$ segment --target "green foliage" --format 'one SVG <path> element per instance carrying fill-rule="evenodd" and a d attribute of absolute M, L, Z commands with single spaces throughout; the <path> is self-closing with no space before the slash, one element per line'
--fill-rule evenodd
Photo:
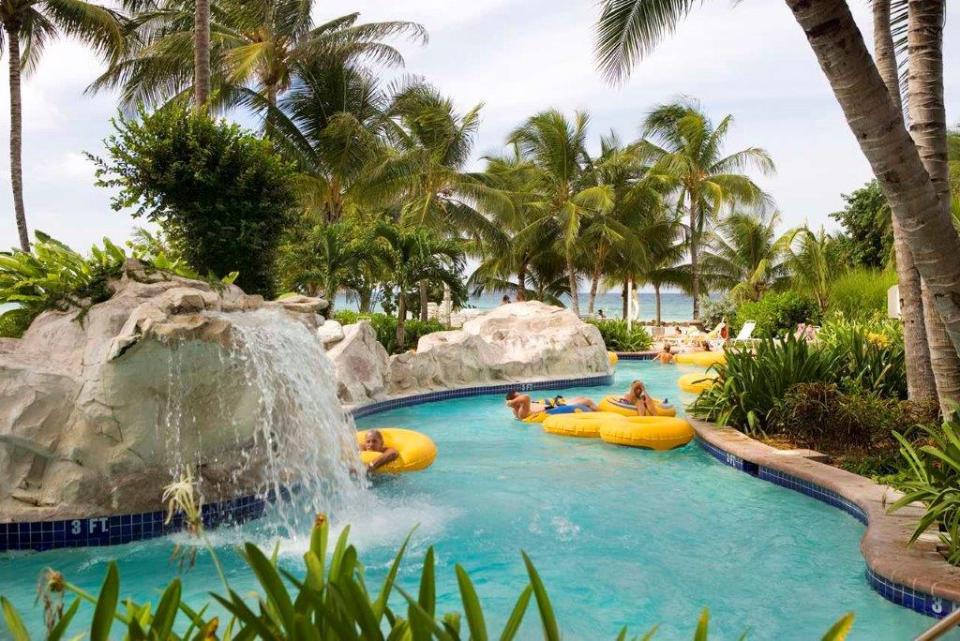
<path fill-rule="evenodd" d="M 272 152 L 270 142 L 258 138 L 225 121 L 217 121 L 181 106 L 171 105 L 149 115 L 141 109 L 136 120 L 121 117 L 113 121 L 115 133 L 105 140 L 110 159 L 92 158 L 97 166 L 97 185 L 118 190 L 111 203 L 116 210 L 134 207 L 133 217 L 144 217 L 159 224 L 177 251 L 199 272 L 223 275 L 239 270 L 238 285 L 248 292 L 272 296 L 274 284 L 274 263 L 281 232 L 296 202 L 290 184 L 291 168 Z"/>
<path fill-rule="evenodd" d="M 849 318 L 859 318 L 887 312 L 887 290 L 898 281 L 894 270 L 878 271 L 873 269 L 858 267 L 843 273 L 830 283 L 827 315 L 840 313 Z"/>
<path fill-rule="evenodd" d="M 770 422 L 771 429 L 787 436 L 793 444 L 814 449 L 831 455 L 840 466 L 855 472 L 872 476 L 898 473 L 902 467 L 898 442 L 893 435 L 894 431 L 906 434 L 914 433 L 916 425 L 935 423 L 939 410 L 935 401 L 915 403 L 856 390 L 844 393 L 836 383 L 801 383 L 793 386 L 775 407 Z"/>
<path fill-rule="evenodd" d="M 591 320 L 587 321 L 599 329 L 608 350 L 622 352 L 634 352 L 648 350 L 652 344 L 652 340 L 648 332 L 640 324 L 634 324 L 629 331 L 625 320 L 609 319 L 611 320 Z"/>
<path fill-rule="evenodd" d="M 225 594 L 211 593 L 215 600 L 231 617 L 218 638 L 215 634 L 221 627 L 218 618 L 206 614 L 206 606 L 198 610 L 183 601 L 180 579 L 173 579 L 163 591 L 155 608 L 151 603 L 137 603 L 129 599 L 119 600 L 120 581 L 116 563 L 111 562 L 97 598 L 61 580 L 59 589 L 77 596 L 65 614 L 50 627 L 49 641 L 58 641 L 65 636 L 81 600 L 95 606 L 89 634 L 90 641 L 108 641 L 111 629 L 120 624 L 115 637 L 134 640 L 205 641 L 209 639 L 282 641 L 296 639 L 359 641 L 390 641 L 394 640 L 483 641 L 491 637 L 481 601 L 469 574 L 459 565 L 454 566 L 462 610 L 437 615 L 435 556 L 432 546 L 426 551 L 416 596 L 395 584 L 410 537 L 399 549 L 377 593 L 370 591 L 358 550 L 348 542 L 349 527 L 345 528 L 330 551 L 327 519 L 319 517 L 305 554 L 302 580 L 282 567 L 253 543 L 246 543 L 240 552 L 259 584 L 254 595 L 241 595 L 228 587 Z M 548 592 L 530 557 L 522 553 L 528 581 L 520 592 L 511 613 L 499 634 L 492 637 L 505 641 L 515 639 L 533 599 L 545 641 L 558 641 L 563 637 Z M 14 641 L 29 641 L 30 637 L 21 616 L 6 598 L 0 597 L 3 617 Z M 849 613 L 836 622 L 822 639 L 829 641 L 842 641 L 852 626 L 853 614 Z M 700 616 L 692 637 L 697 641 L 707 641 L 710 617 L 705 609 Z M 618 641 L 628 639 L 625 627 L 618 636 Z M 655 634 L 656 627 L 641 638 L 648 640 Z"/>
<path fill-rule="evenodd" d="M 763 340 L 757 344 L 754 351 L 733 349 L 727 351 L 726 363 L 714 366 L 718 373 L 718 383 L 701 394 L 690 408 L 696 416 L 734 427 L 750 434 L 767 433 L 783 400 L 796 385 L 807 383 L 833 384 L 846 394 L 873 395 L 879 398 L 895 400 L 905 398 L 906 387 L 902 337 L 896 324 L 881 320 L 868 323 L 838 319 L 825 326 L 820 333 L 817 345 L 796 339 L 791 332 L 781 341 Z"/>
<path fill-rule="evenodd" d="M 396 340 L 397 318 L 381 313 L 362 314 L 348 310 L 335 311 L 333 319 L 345 325 L 355 323 L 362 319 L 370 322 L 377 335 L 377 339 L 391 355 L 401 353 L 406 349 L 399 348 Z M 435 320 L 422 321 L 418 320 L 407 320 L 405 324 L 406 344 L 415 347 L 421 336 L 447 329 L 443 324 Z"/>
<path fill-rule="evenodd" d="M 732 330 L 737 331 L 747 322 L 752 320 L 757 323 L 753 336 L 759 338 L 775 338 L 794 331 L 799 323 L 818 324 L 820 320 L 820 314 L 817 305 L 812 299 L 792 291 L 778 293 L 769 293 L 756 302 L 745 302 L 738 307 L 731 321 Z"/>
<path fill-rule="evenodd" d="M 0 304 L 8 303 L 16 306 L 0 315 L 0 336 L 19 337 L 37 315 L 48 309 L 63 311 L 74 309 L 82 310 L 109 298 L 111 294 L 108 284 L 109 279 L 119 276 L 126 256 L 123 250 L 104 237 L 102 247 L 93 246 L 90 257 L 84 257 L 67 246 L 38 231 L 30 254 L 18 250 L 0 255 Z"/>
<path fill-rule="evenodd" d="M 726 295 L 718 298 L 701 297 L 700 301 L 701 321 L 706 328 L 711 329 L 717 326 L 721 321 L 725 320 L 732 325 L 736 321 L 737 304 L 731 297 Z"/>
<path fill-rule="evenodd" d="M 840 238 L 846 260 L 850 266 L 864 268 L 870 270 L 880 270 L 888 265 L 892 252 L 893 240 L 890 208 L 878 182 L 874 180 L 850 194 L 842 196 L 845 202 L 844 209 L 830 215 L 840 223 L 846 234 Z"/>
<path fill-rule="evenodd" d="M 902 434 L 895 434 L 901 446 L 901 453 L 908 466 L 907 478 L 900 484 L 905 495 L 891 506 L 890 511 L 895 511 L 916 501 L 923 503 L 926 509 L 911 538 L 911 543 L 931 527 L 935 529 L 946 549 L 947 560 L 954 565 L 960 565 L 960 421 L 960 416 L 955 414 L 940 427 L 927 426 L 922 428 L 926 438 L 926 444 L 917 446 Z"/>
<path fill-rule="evenodd" d="M 832 351 L 816 349 L 805 341 L 799 341 L 790 334 L 780 343 L 767 338 L 756 344 L 755 354 L 748 350 L 726 349 L 726 362 L 713 366 L 718 374 L 717 383 L 702 393 L 689 408 L 694 416 L 734 427 L 751 435 L 764 434 L 774 409 L 790 388 L 797 384 L 829 381 L 833 380 L 839 359 Z"/>

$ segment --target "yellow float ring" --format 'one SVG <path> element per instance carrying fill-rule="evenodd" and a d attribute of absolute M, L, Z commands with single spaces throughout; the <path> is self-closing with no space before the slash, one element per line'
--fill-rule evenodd
<path fill-rule="evenodd" d="M 616 413 L 617 414 L 630 417 L 638 415 L 635 406 L 621 402 L 619 398 L 615 396 L 607 396 L 602 399 L 598 405 L 600 411 Z M 676 408 L 672 406 L 663 406 L 662 401 L 654 399 L 657 416 L 670 417 L 676 416 Z"/>
<path fill-rule="evenodd" d="M 417 471 L 425 469 L 433 463 L 436 457 L 437 449 L 433 441 L 424 434 L 410 430 L 398 428 L 377 428 L 383 437 L 385 447 L 396 449 L 399 457 L 375 471 L 379 473 L 401 473 Z M 361 459 L 364 465 L 368 465 L 377 459 L 382 453 L 370 451 L 360 451 Z M 367 430 L 357 432 L 357 444 L 363 444 Z"/>
<path fill-rule="evenodd" d="M 698 394 L 710 388 L 715 384 L 717 377 L 716 373 L 709 372 L 699 373 L 695 372 L 682 375 L 678 380 L 678 386 L 683 391 Z"/>
<path fill-rule="evenodd" d="M 605 442 L 619 445 L 664 451 L 681 447 L 694 438 L 694 430 L 686 420 L 678 418 L 637 416 L 638 417 L 622 417 L 616 421 L 606 421 L 600 429 L 600 438 Z"/>
<path fill-rule="evenodd" d="M 548 416 L 543 422 L 543 428 L 546 433 L 557 435 L 582 438 L 595 438 L 599 437 L 601 426 L 611 421 L 624 420 L 622 416 L 609 412 L 577 412 Z"/>
<path fill-rule="evenodd" d="M 616 366 L 619 360 L 618 356 L 615 352 L 609 351 L 607 352 L 609 365 L 612 367 Z"/>
<path fill-rule="evenodd" d="M 725 363 L 725 352 L 711 352 L 697 352 L 676 354 L 673 359 L 675 363 L 680 364 L 701 366 L 706 368 L 719 363 Z"/>

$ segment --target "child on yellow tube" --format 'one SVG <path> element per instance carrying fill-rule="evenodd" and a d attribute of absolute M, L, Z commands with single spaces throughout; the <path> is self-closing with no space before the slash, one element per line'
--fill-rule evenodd
<path fill-rule="evenodd" d="M 631 405 L 635 407 L 639 416 L 658 416 L 656 405 L 654 401 L 647 392 L 642 381 L 638 380 L 634 380 L 627 391 L 620 400 L 621 403 Z"/>

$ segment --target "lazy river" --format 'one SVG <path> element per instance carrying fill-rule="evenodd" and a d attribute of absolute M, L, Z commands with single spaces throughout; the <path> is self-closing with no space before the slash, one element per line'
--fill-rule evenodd
<path fill-rule="evenodd" d="M 805 640 L 819 637 L 846 611 L 857 613 L 851 640 L 909 639 L 933 624 L 933 620 L 888 602 L 868 586 L 858 545 L 865 527 L 848 514 L 813 499 L 747 475 L 716 461 L 695 443 L 671 452 L 651 452 L 544 434 L 539 425 L 518 423 L 509 415 L 499 394 L 406 407 L 359 419 L 357 427 L 396 426 L 421 430 L 435 441 L 440 451 L 434 466 L 423 472 L 378 480 L 362 500 L 334 520 L 352 523 L 352 541 L 359 547 L 373 586 L 379 583 L 404 536 L 418 523 L 400 581 L 413 591 L 427 546 L 436 546 L 439 613 L 458 605 L 454 563 L 464 565 L 474 580 L 491 628 L 498 630 L 527 580 L 519 550 L 529 553 L 546 583 L 566 639 L 613 639 L 624 624 L 636 635 L 659 623 L 658 639 L 690 639 L 701 608 L 710 608 L 712 639 L 738 638 L 746 630 L 750 639 Z M 179 536 L 122 546 L 0 556 L 0 588 L 33 623 L 43 618 L 33 596 L 38 575 L 47 566 L 62 571 L 70 582 L 95 590 L 110 559 L 119 560 L 122 594 L 155 601 L 158 589 L 179 570 L 169 558 L 175 543 L 187 540 Z M 676 380 L 682 369 L 645 362 L 620 362 L 614 387 L 561 390 L 566 398 L 582 393 L 598 399 L 641 377 L 654 395 L 680 401 Z M 211 532 L 235 591 L 248 592 L 255 583 L 234 551 L 237 542 L 250 537 L 269 547 L 274 539 L 266 522 Z M 208 602 L 207 591 L 219 589 L 219 580 L 202 551 L 196 567 L 185 573 L 185 598 L 193 604 Z M 281 560 L 297 572 L 306 543 L 304 531 L 281 538 Z M 540 638 L 535 606 L 531 604 L 521 638 Z"/>

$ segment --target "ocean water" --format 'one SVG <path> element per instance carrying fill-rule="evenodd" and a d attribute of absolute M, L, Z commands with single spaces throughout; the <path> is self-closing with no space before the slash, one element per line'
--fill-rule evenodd
<path fill-rule="evenodd" d="M 496 394 L 396 409 L 358 420 L 359 427 L 398 426 L 423 431 L 437 443 L 439 455 L 433 466 L 422 472 L 378 479 L 361 505 L 330 516 L 337 531 L 348 523 L 366 569 L 368 586 L 378 591 L 398 546 L 413 529 L 411 544 L 399 576 L 400 586 L 415 595 L 427 547 L 436 546 L 438 613 L 460 607 L 454 566 L 460 564 L 471 574 L 492 631 L 500 629 L 527 580 L 520 550 L 530 554 L 545 583 L 566 639 L 611 641 L 624 624 L 636 635 L 659 623 L 658 641 L 690 640 L 702 607 L 711 611 L 711 639 L 735 639 L 747 631 L 751 640 L 806 641 L 819 638 L 838 617 L 851 610 L 857 616 L 850 639 L 865 641 L 909 640 L 934 622 L 885 600 L 868 586 L 858 545 L 865 528 L 851 516 L 811 498 L 758 479 L 717 462 L 694 443 L 666 453 L 611 446 L 594 439 L 572 439 L 545 434 L 538 425 L 516 422 Z M 194 607 L 210 601 L 209 591 L 222 591 L 206 550 L 200 550 L 196 567 L 182 570 L 170 558 L 176 544 L 195 545 L 184 535 L 115 547 L 0 555 L 0 592 L 11 598 L 38 633 L 43 611 L 33 598 L 37 577 L 46 566 L 62 571 L 68 580 L 88 590 L 97 590 L 110 559 L 120 564 L 122 595 L 157 601 L 159 587 L 178 573 L 184 578 L 184 596 Z M 268 552 L 278 543 L 280 564 L 300 576 L 308 531 L 290 531 L 278 539 L 270 518 L 238 528 L 209 533 L 235 592 L 246 596 L 257 583 L 236 550 L 243 539 L 256 539 Z M 621 393 L 634 378 L 643 378 L 654 395 L 683 405 L 675 379 L 688 368 L 644 362 L 621 362 L 614 385 L 561 391 L 567 398 Z M 535 605 L 531 600 L 519 639 L 542 638 Z M 89 607 L 77 621 L 90 620 Z"/>
<path fill-rule="evenodd" d="M 692 298 L 686 294 L 671 292 L 661 294 L 661 315 L 663 321 L 686 321 L 692 319 Z M 607 318 L 622 318 L 622 296 L 618 293 L 598 294 L 595 306 L 597 310 L 603 310 Z M 640 320 L 651 320 L 655 318 L 655 297 L 653 293 L 642 292 L 638 294 L 640 306 L 639 315 Z M 490 293 L 477 297 L 471 297 L 467 306 L 479 309 L 492 309 L 500 305 L 503 295 Z M 357 300 L 339 293 L 336 304 L 338 309 L 358 310 Z M 581 294 L 579 297 L 581 313 L 586 314 L 589 295 Z"/>

